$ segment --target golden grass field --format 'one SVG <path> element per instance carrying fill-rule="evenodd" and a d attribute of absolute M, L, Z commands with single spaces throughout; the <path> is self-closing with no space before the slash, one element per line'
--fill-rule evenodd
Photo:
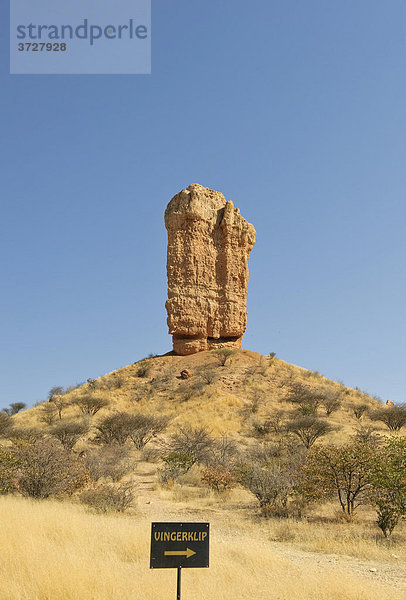
<path fill-rule="evenodd" d="M 176 597 L 176 570 L 149 570 L 150 524 L 152 520 L 211 520 L 211 538 L 210 569 L 185 569 L 182 579 L 182 600 L 251 600 L 255 598 L 267 600 L 398 600 L 404 599 L 404 562 L 402 572 L 401 559 L 391 557 L 395 550 L 376 545 L 371 534 L 368 538 L 356 524 L 350 528 L 332 524 L 328 527 L 303 523 L 248 520 L 231 512 L 213 513 L 207 508 L 197 513 L 192 508 L 174 504 L 171 509 L 165 509 L 162 504 L 141 507 L 129 516 L 104 516 L 88 513 L 78 505 L 53 501 L 40 502 L 9 496 L 0 498 L 0 517 L 2 532 L 0 571 L 0 600 L 164 600 Z M 336 555 L 337 550 L 350 552 L 359 558 Z M 294 535 L 297 542 L 277 541 Z"/>
<path fill-rule="evenodd" d="M 0 497 L 1 550 L 0 557 L 0 600 L 164 600 L 176 597 L 176 570 L 149 570 L 150 525 L 152 521 L 209 521 L 211 525 L 211 568 L 185 570 L 182 580 L 182 600 L 395 600 L 406 598 L 406 527 L 404 523 L 396 528 L 391 545 L 384 543 L 372 510 L 360 510 L 351 523 L 344 522 L 335 504 L 325 505 L 307 513 L 305 519 L 265 519 L 259 516 L 255 498 L 239 487 L 221 496 L 202 487 L 197 467 L 183 478 L 182 485 L 162 486 L 158 482 L 159 461 L 145 462 L 146 453 L 138 453 L 136 470 L 132 477 L 137 489 L 137 505 L 126 515 L 102 515 L 90 512 L 72 498 L 39 502 L 12 495 Z M 327 419 L 337 429 L 324 438 L 328 442 L 344 443 L 359 425 L 372 425 L 367 416 L 357 421 L 351 407 L 360 402 L 373 409 L 381 404 L 376 398 L 325 378 L 317 373 L 242 349 L 234 355 L 229 365 L 219 366 L 213 353 L 205 352 L 186 357 L 168 355 L 150 358 L 110 373 L 65 394 L 63 420 L 70 421 L 83 418 L 73 401 L 85 393 L 109 399 L 110 404 L 92 418 L 90 431 L 74 448 L 78 451 L 91 445 L 98 421 L 116 410 L 170 415 L 169 434 L 181 425 L 206 426 L 214 436 L 226 434 L 243 448 L 258 443 L 253 424 L 281 408 L 289 413 L 293 408 L 284 400 L 290 384 L 299 380 L 311 387 L 322 386 L 342 392 L 342 407 Z M 41 405 L 13 416 L 17 427 L 47 428 L 41 420 Z M 205 383 L 202 370 L 213 369 L 213 380 Z M 193 376 L 185 381 L 180 378 L 181 369 L 189 369 Z M 384 425 L 374 424 L 381 434 L 386 433 Z M 140 365 L 148 367 L 140 377 Z"/>

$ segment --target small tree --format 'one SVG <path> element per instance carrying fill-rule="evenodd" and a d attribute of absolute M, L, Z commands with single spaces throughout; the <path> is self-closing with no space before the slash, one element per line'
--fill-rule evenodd
<path fill-rule="evenodd" d="M 376 508 L 377 516 L 377 523 L 383 534 L 386 538 L 391 535 L 399 520 L 406 517 L 406 438 L 392 438 L 379 448 L 371 464 L 369 479 L 373 489 L 371 495 L 372 502 Z"/>
<path fill-rule="evenodd" d="M 340 409 L 341 405 L 341 400 L 340 396 L 341 396 L 340 392 L 331 392 L 326 394 L 322 400 L 322 404 L 324 407 L 327 416 L 330 416 L 334 412 Z"/>
<path fill-rule="evenodd" d="M 353 413 L 356 419 L 360 420 L 361 418 L 368 409 L 368 405 L 360 403 L 355 405 L 352 408 Z"/>
<path fill-rule="evenodd" d="M 67 399 L 63 396 L 52 396 L 54 397 L 50 398 L 49 402 L 52 402 L 55 407 L 56 410 L 60 421 L 61 419 L 62 421 L 62 413 L 64 409 L 68 404 Z"/>
<path fill-rule="evenodd" d="M 300 491 L 308 500 L 319 501 L 331 497 L 336 494 L 342 511 L 350 517 L 358 506 L 368 502 L 368 492 L 371 488 L 370 479 L 370 467 L 376 450 L 366 444 L 353 442 L 341 447 L 333 445 L 319 446 L 310 450 L 307 456 L 306 463 L 302 469 L 299 487 Z"/>
<path fill-rule="evenodd" d="M 165 416 L 157 416 L 150 414 L 143 414 L 140 413 L 132 415 L 131 428 L 129 435 L 129 437 L 137 449 L 141 450 L 149 442 L 159 434 L 165 430 L 169 422 L 169 418 Z"/>
<path fill-rule="evenodd" d="M 26 404 L 23 402 L 16 402 L 10 404 L 11 412 L 12 415 L 19 413 L 20 411 L 25 409 L 26 408 Z"/>
<path fill-rule="evenodd" d="M 54 397 L 63 395 L 65 392 L 63 387 L 61 386 L 54 386 L 49 390 L 48 395 L 48 399 L 51 400 L 54 398 Z"/>
<path fill-rule="evenodd" d="M 98 413 L 101 409 L 106 407 L 109 405 L 109 401 L 103 398 L 90 395 L 80 397 L 74 401 L 74 404 L 78 406 L 83 415 L 89 415 L 93 416 Z"/>
<path fill-rule="evenodd" d="M 50 430 L 50 434 L 60 441 L 66 450 L 71 450 L 82 435 L 88 431 L 88 427 L 85 423 L 71 422 L 60 422 Z"/>
<path fill-rule="evenodd" d="M 314 416 L 310 415 L 308 416 L 302 416 L 290 421 L 286 425 L 286 430 L 298 437 L 305 447 L 309 448 L 320 438 L 324 436 L 333 429 L 328 423 Z"/>
<path fill-rule="evenodd" d="M 40 413 L 39 420 L 44 423 L 50 426 L 53 425 L 57 417 L 58 411 L 53 403 L 46 403 L 40 406 Z"/>
<path fill-rule="evenodd" d="M 198 463 L 206 462 L 209 460 L 210 452 L 213 447 L 213 440 L 209 433 L 205 427 L 194 428 L 189 426 L 179 427 L 177 432 L 173 434 L 169 440 L 165 445 L 165 449 L 171 454 L 175 454 L 180 453 L 189 457 L 190 457 L 191 462 L 189 469 L 193 464 Z"/>
<path fill-rule="evenodd" d="M 169 420 L 167 417 L 141 413 L 131 414 L 123 412 L 119 412 L 108 416 L 100 422 L 97 428 L 99 432 L 98 437 L 98 441 L 108 444 L 114 443 L 123 444 L 129 439 L 134 443 L 137 449 L 141 449 L 150 441 L 167 427 Z"/>
<path fill-rule="evenodd" d="M 406 423 L 406 406 L 398 406 L 394 405 L 394 406 L 383 407 L 378 409 L 371 414 L 371 419 L 375 421 L 380 421 L 384 423 L 391 431 L 399 431 Z"/>
<path fill-rule="evenodd" d="M 315 415 L 317 412 L 317 408 L 324 397 L 321 390 L 311 388 L 300 382 L 295 382 L 290 385 L 290 389 L 286 398 L 287 401 L 295 405 L 296 405 L 298 412 L 304 416 Z"/>
<path fill-rule="evenodd" d="M 213 354 L 216 358 L 217 360 L 219 365 L 224 367 L 226 364 L 231 362 L 233 356 L 236 354 L 236 350 L 230 348 L 224 347 L 226 348 L 219 348 L 215 350 L 213 350 Z"/>
<path fill-rule="evenodd" d="M 88 479 L 83 466 L 77 458 L 63 448 L 57 440 L 42 437 L 31 442 L 21 441 L 15 442 L 14 451 L 18 466 L 16 474 L 17 489 L 24 495 L 40 499 L 62 493 L 71 493 L 84 485 Z"/>
<path fill-rule="evenodd" d="M 120 445 L 124 445 L 129 437 L 132 427 L 132 415 L 124 412 L 119 412 L 106 416 L 97 426 L 98 434 L 96 440 L 99 442 L 106 444 L 111 444 L 115 443 Z"/>

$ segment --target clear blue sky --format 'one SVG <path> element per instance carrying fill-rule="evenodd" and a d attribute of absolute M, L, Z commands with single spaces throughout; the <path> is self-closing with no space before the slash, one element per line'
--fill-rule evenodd
<path fill-rule="evenodd" d="M 8 2 L 1 0 L 1 92 L 0 96 L 1 176 L 1 352 L 0 407 L 15 401 L 34 402 L 45 398 L 51 385 L 69 385 L 112 371 L 152 353 L 165 353 L 172 348 L 166 325 L 166 233 L 163 222 L 164 208 L 174 194 L 194 181 L 223 192 L 257 228 L 257 243 L 251 255 L 247 329 L 242 346 L 266 354 L 272 351 L 283 359 L 395 401 L 405 401 L 405 287 L 406 5 L 404 0 L 228 0 L 153 0 L 152 39 L 152 76 L 21 76 L 8 74 Z"/>

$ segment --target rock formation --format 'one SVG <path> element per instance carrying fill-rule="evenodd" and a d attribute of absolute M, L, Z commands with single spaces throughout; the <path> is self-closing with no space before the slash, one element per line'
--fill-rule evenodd
<path fill-rule="evenodd" d="M 168 282 L 168 299 L 166 303 L 169 333 L 173 335 L 173 348 L 176 354 L 185 355 L 219 347 L 240 348 L 243 334 L 246 328 L 246 301 L 248 278 L 248 258 L 255 242 L 255 229 L 240 214 L 231 201 L 226 201 L 222 194 L 194 183 L 176 195 L 168 204 L 165 214 L 165 223 L 168 233 L 167 270 Z"/>

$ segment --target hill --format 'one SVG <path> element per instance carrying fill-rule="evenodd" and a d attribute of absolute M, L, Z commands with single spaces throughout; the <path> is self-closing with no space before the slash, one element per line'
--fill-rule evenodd
<path fill-rule="evenodd" d="M 261 426 L 267 423 L 272 430 L 274 425 L 268 422 L 280 418 L 287 418 L 294 413 L 295 407 L 288 399 L 294 389 L 303 388 L 319 395 L 322 399 L 317 409 L 320 416 L 328 420 L 334 429 L 329 435 L 330 441 L 340 441 L 352 432 L 361 419 L 355 419 L 354 408 L 359 405 L 372 409 L 382 406 L 380 401 L 359 390 L 350 388 L 324 377 L 320 374 L 285 362 L 273 356 L 266 356 L 247 350 L 234 350 L 230 354 L 214 351 L 208 351 L 186 356 L 170 354 L 149 357 L 64 392 L 59 398 L 63 406 L 62 415 L 64 420 L 77 420 L 83 415 L 75 402 L 86 396 L 101 398 L 109 404 L 96 414 L 92 421 L 93 426 L 107 414 L 119 411 L 142 412 L 165 415 L 170 418 L 169 432 L 182 425 L 205 426 L 215 435 L 227 434 L 244 443 L 261 435 Z M 44 402 L 15 416 L 16 425 L 26 427 L 43 427 L 42 417 Z M 327 416 L 323 400 L 326 396 L 338 399 L 339 407 Z M 266 425 L 263 433 L 266 437 Z"/>

